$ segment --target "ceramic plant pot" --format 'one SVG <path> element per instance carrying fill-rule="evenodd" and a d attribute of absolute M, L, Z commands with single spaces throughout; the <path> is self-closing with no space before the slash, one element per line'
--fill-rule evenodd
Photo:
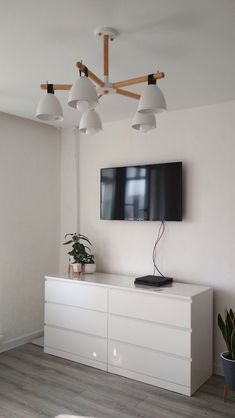
<path fill-rule="evenodd" d="M 226 384 L 230 390 L 235 391 L 235 360 L 232 360 L 228 358 L 228 352 L 224 352 L 220 354 L 222 355 L 221 356 L 223 367 L 225 380 Z"/>
<path fill-rule="evenodd" d="M 84 273 L 87 274 L 93 274 L 96 270 L 96 264 L 86 264 L 85 262 L 84 267 Z"/>
<path fill-rule="evenodd" d="M 73 272 L 76 273 L 81 272 L 81 266 L 82 268 L 81 263 L 74 263 L 72 264 L 73 270 Z"/>
<path fill-rule="evenodd" d="M 69 264 L 73 264 L 75 260 L 73 256 L 69 256 Z"/>

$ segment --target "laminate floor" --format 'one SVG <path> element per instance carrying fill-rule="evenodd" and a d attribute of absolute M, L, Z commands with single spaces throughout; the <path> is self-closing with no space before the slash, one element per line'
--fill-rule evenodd
<path fill-rule="evenodd" d="M 213 377 L 191 398 L 128 379 L 110 374 L 66 360 L 44 354 L 42 348 L 31 344 L 28 344 L 4 353 L 0 354 L 0 418 L 53 418 L 60 414 L 68 414 L 99 418 L 196 418 L 235 418 L 235 399 L 231 396 L 225 404 L 222 399 L 223 379 L 217 376 Z"/>

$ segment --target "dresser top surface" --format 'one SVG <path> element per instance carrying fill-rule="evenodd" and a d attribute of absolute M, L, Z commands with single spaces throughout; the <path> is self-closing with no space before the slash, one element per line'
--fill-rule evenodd
<path fill-rule="evenodd" d="M 135 278 L 132 276 L 127 276 L 115 274 L 102 273 L 86 274 L 80 275 L 78 278 L 74 275 L 70 275 L 66 273 L 47 275 L 46 274 L 45 279 L 50 279 L 68 282 L 71 283 L 97 285 L 114 288 L 126 290 L 137 291 L 148 293 L 156 293 L 160 295 L 172 296 L 173 297 L 190 298 L 208 290 L 212 288 L 204 286 L 184 283 L 174 281 L 172 285 L 168 285 L 163 287 L 153 287 L 141 285 L 135 285 L 134 282 Z"/>

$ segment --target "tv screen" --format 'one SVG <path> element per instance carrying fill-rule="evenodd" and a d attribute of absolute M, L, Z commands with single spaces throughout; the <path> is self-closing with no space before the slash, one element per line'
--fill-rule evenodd
<path fill-rule="evenodd" d="M 182 162 L 174 162 L 170 163 L 129 166 L 125 167 L 105 168 L 101 168 L 100 218 L 104 220 L 123 220 L 154 221 L 158 220 L 175 221 L 182 221 Z"/>

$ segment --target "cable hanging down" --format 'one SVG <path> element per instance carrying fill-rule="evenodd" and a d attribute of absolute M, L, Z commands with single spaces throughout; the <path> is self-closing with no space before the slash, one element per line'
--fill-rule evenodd
<path fill-rule="evenodd" d="M 165 277 L 161 272 L 158 267 L 157 258 L 157 247 L 164 234 L 165 230 L 165 224 L 164 220 L 162 220 L 159 227 L 158 232 L 157 238 L 153 247 L 152 258 L 154 268 L 153 273 L 154 277 L 156 272 L 162 277 L 165 278 Z"/>

